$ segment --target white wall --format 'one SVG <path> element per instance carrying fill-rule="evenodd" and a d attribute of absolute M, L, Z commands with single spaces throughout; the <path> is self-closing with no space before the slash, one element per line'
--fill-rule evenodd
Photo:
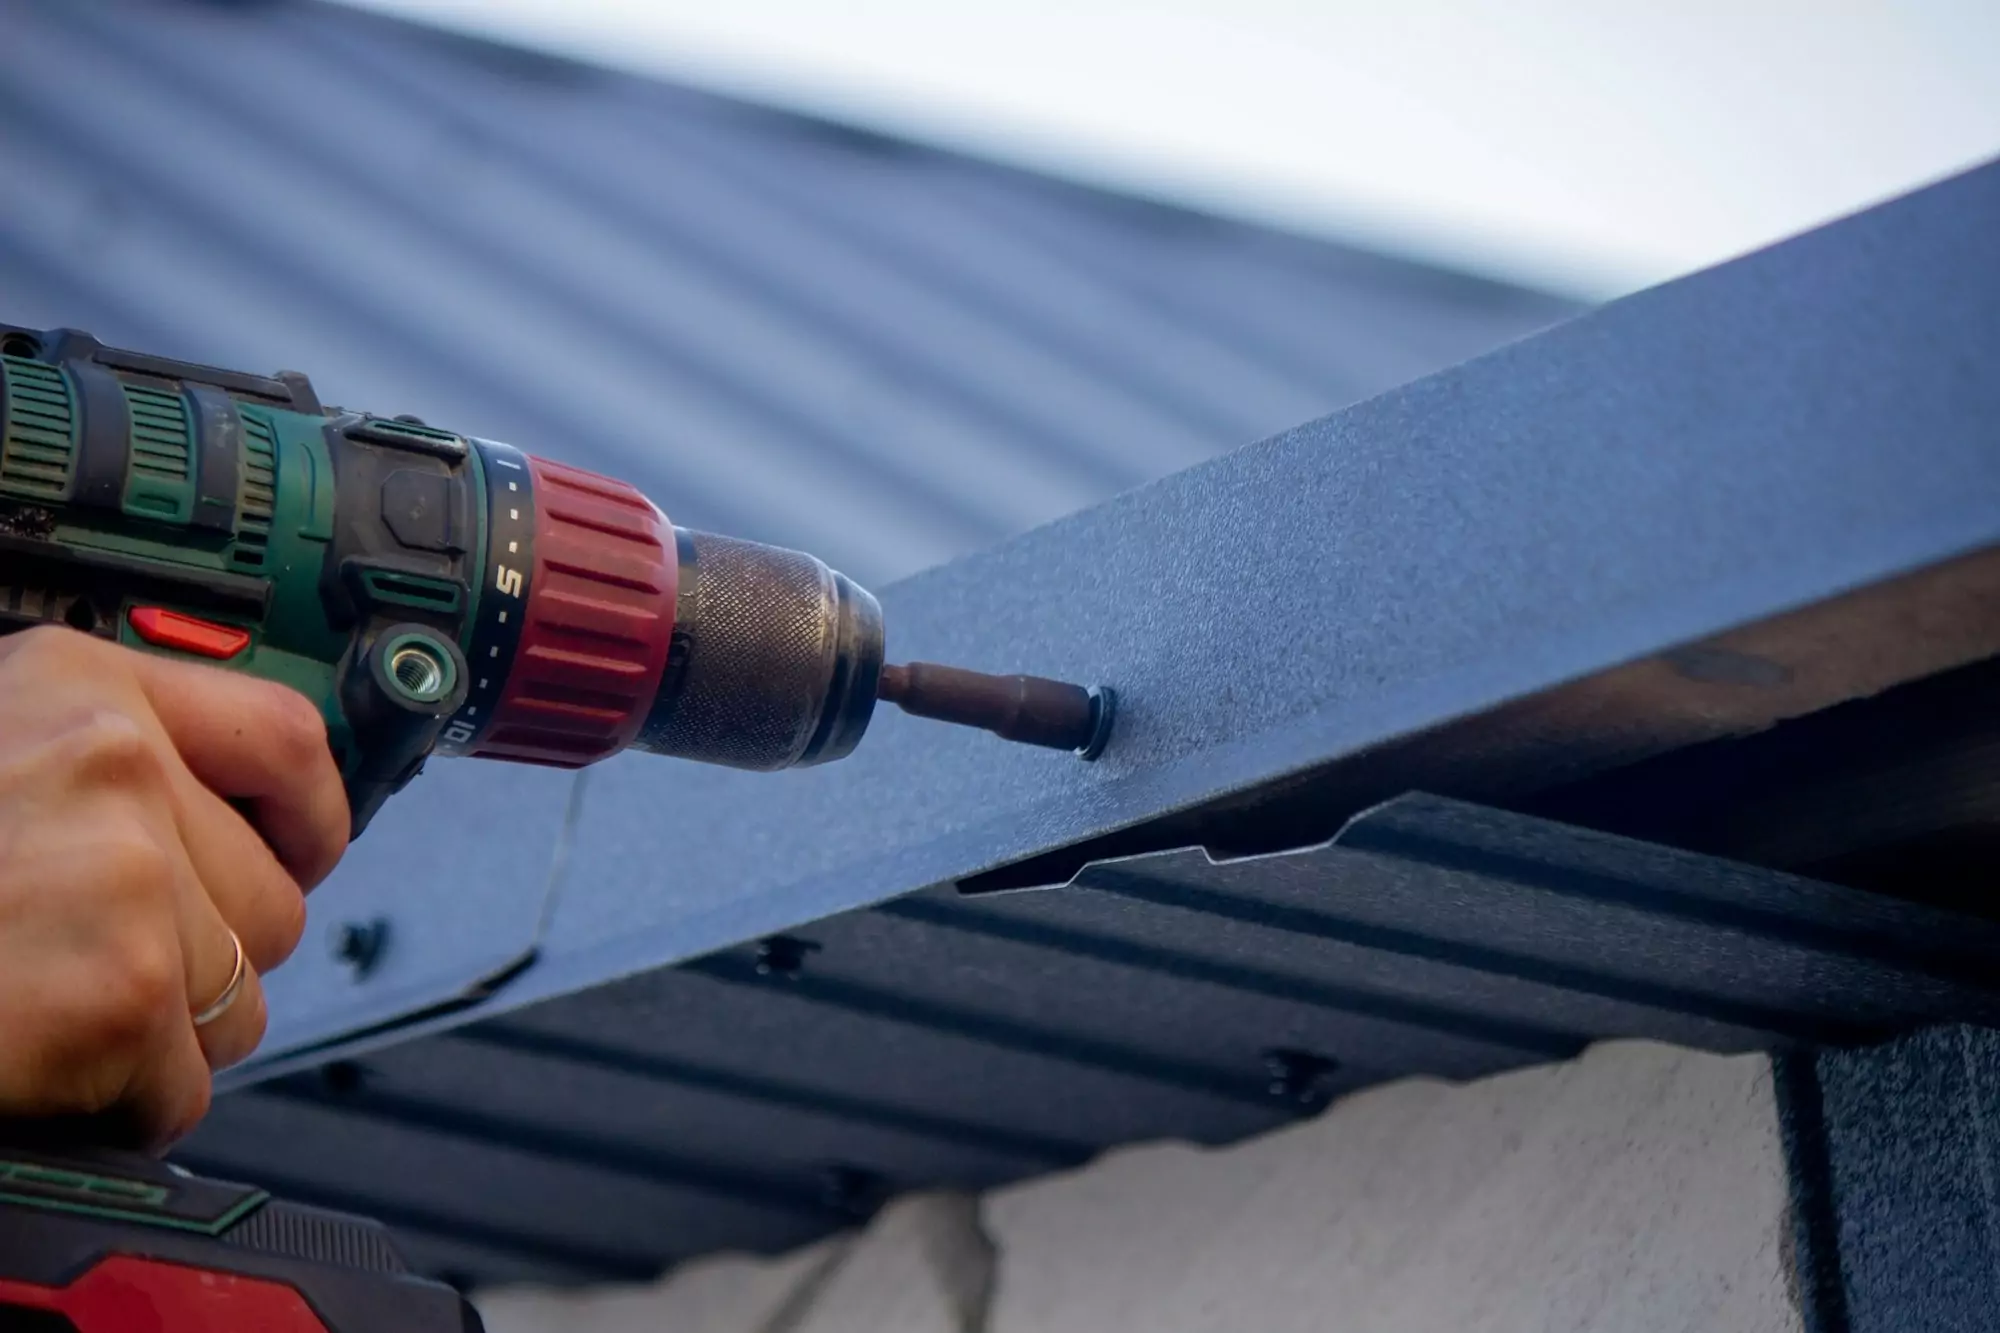
<path fill-rule="evenodd" d="M 868 1229 L 775 1261 L 722 1257 L 694 1263 L 656 1285 L 585 1293 L 493 1292 L 480 1300 L 491 1333 L 1319 1333 L 1586 1333 L 1802 1333 L 1788 1281 L 1786 1187 L 1768 1062 L 1760 1056 L 1722 1058 L 1644 1043 L 1612 1043 L 1573 1063 L 1457 1086 L 1411 1079 L 1342 1100 L 1316 1119 L 1221 1151 L 1164 1143 L 1120 1150 L 1083 1169 L 975 1198 L 924 1194 L 892 1203 Z"/>

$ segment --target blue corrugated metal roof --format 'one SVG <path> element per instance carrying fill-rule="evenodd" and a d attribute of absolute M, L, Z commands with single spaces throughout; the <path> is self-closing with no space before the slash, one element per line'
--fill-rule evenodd
<path fill-rule="evenodd" d="M 773 778 L 620 758 L 564 791 L 546 770 L 440 763 L 385 813 L 312 907 L 318 927 L 381 913 L 394 929 L 381 966 L 359 978 L 309 954 L 272 979 L 281 1034 L 186 1149 L 184 1160 L 380 1214 L 405 1230 L 422 1265 L 479 1279 L 635 1274 L 718 1246 L 781 1247 L 850 1221 L 890 1190 L 992 1184 L 1139 1138 L 1241 1136 L 1366 1082 L 1417 1072 L 1456 1078 L 1568 1054 L 1597 1037 L 1644 1035 L 1724 1048 L 1858 1038 L 1926 1019 L 1995 1019 L 1995 923 L 1895 900 L 1936 891 L 1926 856 L 1991 826 L 1990 696 L 2000 651 L 2000 457 L 1990 448 L 2000 383 L 1963 372 L 2000 346 L 1999 165 L 1653 292 L 883 590 L 885 618 L 917 656 L 1042 668 L 1120 690 L 1119 730 L 1095 764 L 890 714 L 843 764 Z M 1192 847 L 1269 854 L 1217 863 Z M 527 958 L 497 990 L 474 983 Z M 1066 884 L 1014 898 L 987 889 Z"/>
<path fill-rule="evenodd" d="M 546 871 L 566 816 L 559 776 L 482 768 L 476 791 L 510 813 L 437 837 L 424 814 L 455 815 L 476 777 L 434 774 L 389 813 L 314 912 L 394 902 L 400 952 L 364 987 L 313 957 L 273 980 L 296 1034 L 350 1038 L 508 960 L 546 916 L 545 957 L 475 1023 L 226 1097 L 186 1158 L 400 1225 L 424 1268 L 485 1279 L 633 1274 L 719 1245 L 782 1246 L 852 1220 L 887 1189 L 1007 1180 L 1140 1136 L 1236 1137 L 1398 1072 L 1468 1076 L 1630 1033 L 1728 1048 L 1855 1036 L 1921 1019 L 1994 1016 L 1993 926 L 1715 857 L 1783 861 L 1715 845 L 1701 855 L 1431 796 L 1352 810 L 1420 781 L 1504 802 L 1558 772 L 1767 723 L 1793 695 L 1746 705 L 1743 681 L 1644 660 L 1519 755 L 1477 740 L 1411 768 L 1397 732 L 1502 700 L 1951 554 L 1952 522 L 1991 548 L 1986 388 L 1952 379 L 1936 348 L 1990 344 L 1993 276 L 1973 232 L 1994 209 L 1991 172 L 1722 275 L 1704 278 L 891 592 L 898 632 L 938 656 L 1018 651 L 1131 688 L 1123 748 L 1092 767 L 889 719 L 853 767 L 774 784 L 766 807 L 725 780 L 615 764 L 595 783 L 566 872 Z M 0 314 L 245 369 L 305 368 L 329 400 L 422 416 L 637 480 L 682 521 L 811 548 L 871 583 L 935 563 L 1484 350 L 1570 313 L 1547 297 L 1048 181 L 797 117 L 312 4 L 0 3 Z M 1894 642 L 1895 671 L 1844 676 L 1879 624 L 1759 641 L 1813 708 L 1992 648 L 1931 628 Z M 1125 860 L 1090 864 L 1066 893 L 969 900 L 931 882 L 1190 805 Z M 1310 769 L 1310 816 L 1275 855 L 1221 864 L 1185 847 L 1248 821 L 1217 801 Z M 753 935 L 777 921 L 815 946 L 798 976 L 759 963 Z M 661 831 L 663 809 L 712 833 L 698 848 Z M 885 812 L 884 774 L 924 790 Z M 1617 827 L 1599 800 L 1556 817 Z M 1387 764 L 1359 778 L 1339 765 L 1360 750 Z M 1658 842 L 1697 841 L 1664 815 Z"/>
<path fill-rule="evenodd" d="M 1566 315 L 1565 304 L 1533 293 L 1069 186 L 811 120 L 312 3 L 0 2 L 0 292 L 13 322 L 84 327 L 107 341 L 248 369 L 303 368 L 329 401 L 421 416 L 639 482 L 680 522 L 811 549 L 866 582 L 906 574 L 1482 351 Z"/>

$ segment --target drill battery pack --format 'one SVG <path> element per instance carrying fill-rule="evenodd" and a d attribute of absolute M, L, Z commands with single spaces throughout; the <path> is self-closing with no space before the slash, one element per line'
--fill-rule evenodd
<path fill-rule="evenodd" d="M 478 1314 L 458 1291 L 411 1273 L 384 1227 L 364 1218 L 286 1202 L 252 1186 L 193 1176 L 148 1157 L 96 1150 L 52 1153 L 0 1147 L 0 1333 L 484 1333 Z"/>

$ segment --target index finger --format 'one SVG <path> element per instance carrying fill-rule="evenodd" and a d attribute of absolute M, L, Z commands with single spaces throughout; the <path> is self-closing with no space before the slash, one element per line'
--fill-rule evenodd
<path fill-rule="evenodd" d="M 301 888 L 310 888 L 325 878 L 347 848 L 350 816 L 344 786 L 329 749 L 324 720 L 309 700 L 287 687 L 235 672 L 135 651 L 133 669 L 160 722 L 193 776 L 218 795 L 248 805 L 265 840 Z"/>

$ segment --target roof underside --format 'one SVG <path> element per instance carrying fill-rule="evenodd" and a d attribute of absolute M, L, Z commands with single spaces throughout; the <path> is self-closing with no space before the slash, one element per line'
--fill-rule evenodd
<path fill-rule="evenodd" d="M 251 367 L 302 366 L 333 400 L 406 411 L 635 479 L 681 520 L 814 548 L 867 580 L 950 562 L 882 590 L 895 653 L 1115 684 L 1123 718 L 1096 765 L 887 716 L 854 757 L 823 771 L 764 778 L 623 758 L 588 774 L 441 764 L 389 808 L 312 906 L 315 930 L 379 917 L 392 927 L 381 967 L 358 981 L 311 947 L 273 979 L 273 1038 L 186 1152 L 189 1163 L 391 1220 L 425 1268 L 477 1282 L 634 1276 L 718 1247 L 777 1249 L 844 1224 L 895 1189 L 1005 1181 L 1155 1135 L 1226 1141 L 1401 1073 L 1463 1078 L 1634 1034 L 1726 1049 L 1859 1037 L 1936 1016 L 1995 1020 L 1994 929 L 1969 917 L 1820 881 L 1874 882 L 1866 859 L 1944 808 L 1977 825 L 1991 692 L 2000 568 L 2000 381 L 1962 371 L 2000 357 L 2000 172 L 1992 169 L 1605 311 L 973 555 L 969 549 L 1518 337 L 1569 312 L 1540 297 L 1073 189 L 725 102 L 311 6 L 0 5 L 0 164 L 47 190 L 0 197 L 0 277 L 16 321 L 80 325 L 112 342 Z M 1913 764 L 1924 745 L 1935 810 L 1893 809 L 1810 780 Z"/>
<path fill-rule="evenodd" d="M 1082 1162 L 1109 1145 L 1171 1137 L 1218 1144 L 1281 1125 L 1348 1091 L 1412 1073 L 1459 1080 L 1578 1054 L 1593 1039 L 1635 1035 L 1731 1053 L 1808 1041 L 1851 1043 L 1939 1016 L 2000 1023 L 2000 924 L 1460 802 L 1412 794 L 1365 813 L 1323 847 L 1219 864 L 1199 851 L 1166 852 L 1089 867 L 1063 891 L 970 898 L 934 889 L 797 931 L 226 1096 L 181 1160 L 209 1171 L 378 1215 L 398 1227 L 416 1260 L 461 1282 L 641 1279 L 677 1260 L 719 1249 L 780 1250 L 852 1224 L 891 1194 L 915 1187 L 985 1187 Z"/>

